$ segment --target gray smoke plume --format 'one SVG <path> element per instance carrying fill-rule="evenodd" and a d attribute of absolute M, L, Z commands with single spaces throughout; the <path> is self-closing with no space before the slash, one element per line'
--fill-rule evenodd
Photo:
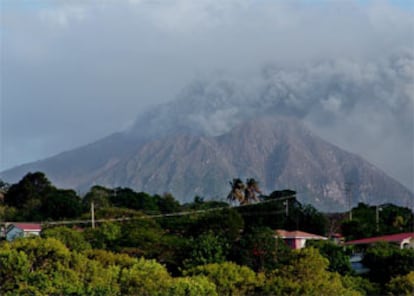
<path fill-rule="evenodd" d="M 128 133 L 145 138 L 186 130 L 190 133 L 219 135 L 244 120 L 265 114 L 281 114 L 299 117 L 326 139 L 363 156 L 413 189 L 413 82 L 414 10 L 411 1 L 381 0 L 320 0 L 262 1 L 240 0 L 174 0 L 164 1 L 142 0 L 116 1 L 94 0 L 74 1 L 2 1 L 1 73 L 0 116 L 0 170 L 40 159 L 90 143 L 132 125 L 138 112 L 142 114 Z M 151 111 L 143 112 L 150 106 L 163 103 Z"/>
<path fill-rule="evenodd" d="M 219 135 L 228 131 L 242 121 L 262 116 L 277 115 L 293 116 L 301 119 L 318 134 L 341 147 L 361 155 L 403 182 L 412 190 L 413 170 L 414 85 L 414 54 L 408 50 L 401 50 L 383 59 L 367 60 L 363 62 L 350 59 L 339 59 L 313 63 L 297 66 L 279 66 L 275 64 L 265 66 L 257 76 L 245 80 L 228 76 L 213 77 L 195 81 L 182 90 L 174 101 L 158 106 L 138 119 L 129 133 L 139 137 L 149 138 L 161 135 L 170 136 L 175 133 L 186 131 L 194 134 Z M 397 162 L 402 166 L 394 166 Z"/>

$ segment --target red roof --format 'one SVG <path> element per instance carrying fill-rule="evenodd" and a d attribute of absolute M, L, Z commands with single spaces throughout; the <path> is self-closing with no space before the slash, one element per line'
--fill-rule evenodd
<path fill-rule="evenodd" d="M 407 233 L 403 233 L 388 235 L 381 236 L 368 238 L 360 239 L 346 242 L 345 244 L 355 245 L 356 244 L 369 244 L 382 241 L 387 242 L 391 242 L 400 243 L 405 239 L 414 238 L 414 232 L 409 232 Z"/>
<path fill-rule="evenodd" d="M 11 225 L 13 225 L 23 230 L 24 231 L 41 231 L 42 227 L 41 228 L 41 224 L 31 223 L 14 223 Z"/>
<path fill-rule="evenodd" d="M 322 236 L 305 232 L 297 230 L 295 231 L 289 231 L 278 229 L 280 230 L 276 230 L 276 234 L 282 238 L 294 239 L 298 238 L 313 239 L 327 239 L 327 238 Z"/>

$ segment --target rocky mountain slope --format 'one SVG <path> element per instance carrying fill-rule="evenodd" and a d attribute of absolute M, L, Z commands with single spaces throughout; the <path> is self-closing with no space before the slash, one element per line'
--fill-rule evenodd
<path fill-rule="evenodd" d="M 374 204 L 389 202 L 405 206 L 410 204 L 414 198 L 413 193 L 372 165 L 356 155 L 347 152 L 321 139 L 306 128 L 297 119 L 284 117 L 263 117 L 246 121 L 217 136 L 196 134 L 177 130 L 162 137 L 134 137 L 129 133 L 114 134 L 102 140 L 81 148 L 66 152 L 45 160 L 25 165 L 2 173 L 0 177 L 8 181 L 16 181 L 29 171 L 39 170 L 44 172 L 56 186 L 75 188 L 85 191 L 95 183 L 110 187 L 123 186 L 151 193 L 171 192 L 176 198 L 183 202 L 191 200 L 197 195 L 207 198 L 224 199 L 230 188 L 228 181 L 236 177 L 244 179 L 252 177 L 259 181 L 262 189 L 265 193 L 286 188 L 296 190 L 299 201 L 312 204 L 323 211 L 335 211 L 347 209 L 349 200 L 355 205 L 359 202 Z"/>

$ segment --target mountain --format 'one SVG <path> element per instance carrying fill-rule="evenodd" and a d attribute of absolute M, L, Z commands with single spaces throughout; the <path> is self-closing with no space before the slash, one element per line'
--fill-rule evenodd
<path fill-rule="evenodd" d="M 291 189 L 296 190 L 298 199 L 302 202 L 309 203 L 323 211 L 337 211 L 347 209 L 349 200 L 355 206 L 359 201 L 371 204 L 392 203 L 405 206 L 412 203 L 414 196 L 409 190 L 377 168 L 360 157 L 345 151 L 323 140 L 314 134 L 297 119 L 280 116 L 276 117 L 263 117 L 244 121 L 228 131 L 216 136 L 210 135 L 200 135 L 186 130 L 180 133 L 178 129 L 161 137 L 135 137 L 128 133 L 117 133 L 95 143 L 40 161 L 15 168 L 2 173 L 0 178 L 13 183 L 29 171 L 39 170 L 44 172 L 56 186 L 74 188 L 85 191 L 94 184 L 112 187 L 120 186 L 150 193 L 159 193 L 170 192 L 181 202 L 191 201 L 196 195 L 208 198 L 224 199 L 230 189 L 228 181 L 236 177 L 244 179 L 252 177 L 259 181 L 263 192 L 270 194 L 272 190 Z"/>

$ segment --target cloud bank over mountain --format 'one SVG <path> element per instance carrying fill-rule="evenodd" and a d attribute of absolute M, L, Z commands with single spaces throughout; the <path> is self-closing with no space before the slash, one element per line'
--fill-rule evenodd
<path fill-rule="evenodd" d="M 139 113 L 138 121 L 146 131 L 165 132 L 173 127 L 188 128 L 210 134 L 221 134 L 243 119 L 265 113 L 285 114 L 301 118 L 320 135 L 346 149 L 362 155 L 413 190 L 413 128 L 414 97 L 413 74 L 414 25 L 413 8 L 394 5 L 394 1 L 213 1 L 213 0 L 139 1 L 105 1 L 36 2 L 20 1 L 2 2 L 2 69 L 0 169 L 46 157 L 90 142 L 131 125 Z M 167 118 L 175 118 L 176 125 L 169 124 Z M 164 103 L 152 111 L 145 111 L 152 106 Z"/>
<path fill-rule="evenodd" d="M 259 75 L 245 79 L 229 77 L 212 77 L 195 81 L 183 90 L 175 100 L 152 110 L 139 118 L 130 132 L 142 137 L 152 137 L 164 134 L 179 133 L 186 129 L 191 133 L 213 136 L 225 133 L 243 121 L 258 117 L 272 115 L 286 115 L 300 118 L 318 134 L 344 148 L 359 154 L 370 160 L 378 166 L 385 168 L 392 175 L 410 187 L 413 179 L 413 130 L 414 122 L 413 118 L 414 96 L 413 84 L 414 72 L 414 56 L 411 52 L 402 50 L 385 59 L 357 62 L 348 59 L 334 60 L 292 67 L 266 66 Z"/>

